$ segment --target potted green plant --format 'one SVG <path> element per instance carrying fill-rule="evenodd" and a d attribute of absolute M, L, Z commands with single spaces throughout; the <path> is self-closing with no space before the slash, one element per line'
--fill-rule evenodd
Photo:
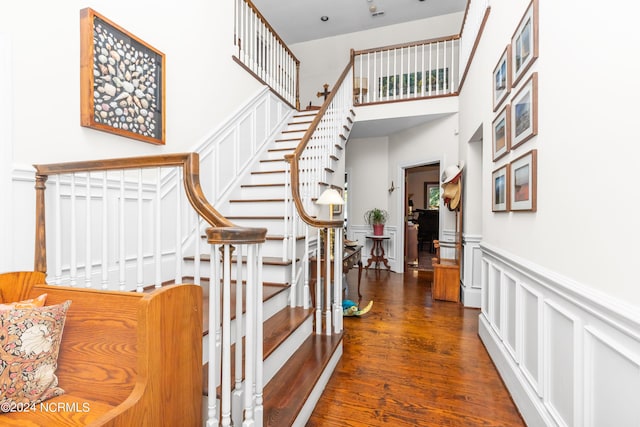
<path fill-rule="evenodd" d="M 373 235 L 379 236 L 384 234 L 384 225 L 388 218 L 388 212 L 385 210 L 377 208 L 373 208 L 365 212 L 364 216 L 365 222 L 373 227 Z"/>

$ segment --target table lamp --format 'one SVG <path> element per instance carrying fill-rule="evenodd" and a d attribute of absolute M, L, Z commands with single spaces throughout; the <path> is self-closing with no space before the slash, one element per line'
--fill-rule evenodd
<path fill-rule="evenodd" d="M 333 205 L 343 205 L 344 201 L 339 192 L 333 188 L 329 188 L 324 191 L 316 201 L 316 204 L 323 205 L 329 205 L 330 220 L 333 220 Z"/>

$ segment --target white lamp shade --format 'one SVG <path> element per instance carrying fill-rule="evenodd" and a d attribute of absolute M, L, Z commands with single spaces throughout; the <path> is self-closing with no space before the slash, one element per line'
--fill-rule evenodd
<path fill-rule="evenodd" d="M 344 201 L 339 192 L 333 188 L 329 188 L 324 191 L 316 201 L 316 204 L 325 205 L 343 205 Z"/>

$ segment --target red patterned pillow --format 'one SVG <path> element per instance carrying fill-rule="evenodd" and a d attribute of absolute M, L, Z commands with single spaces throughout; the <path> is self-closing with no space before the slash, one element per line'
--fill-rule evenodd
<path fill-rule="evenodd" d="M 57 368 L 57 360 L 67 311 L 72 301 L 68 300 L 61 304 L 42 307 L 4 310 L 0 311 L 0 408 L 7 407 L 12 404 L 22 405 L 38 403 L 50 398 L 63 394 L 64 390 L 58 387 L 58 381 L 55 372 Z"/>

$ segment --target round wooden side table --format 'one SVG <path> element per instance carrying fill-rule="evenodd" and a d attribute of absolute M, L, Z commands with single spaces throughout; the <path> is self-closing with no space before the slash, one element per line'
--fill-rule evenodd
<path fill-rule="evenodd" d="M 365 268 L 368 270 L 371 264 L 375 263 L 374 268 L 379 271 L 380 267 L 380 263 L 383 263 L 387 270 L 391 270 L 386 257 L 385 259 L 385 253 L 384 248 L 382 242 L 391 238 L 387 235 L 366 235 L 365 238 L 372 240 L 372 247 L 369 259 Z"/>

